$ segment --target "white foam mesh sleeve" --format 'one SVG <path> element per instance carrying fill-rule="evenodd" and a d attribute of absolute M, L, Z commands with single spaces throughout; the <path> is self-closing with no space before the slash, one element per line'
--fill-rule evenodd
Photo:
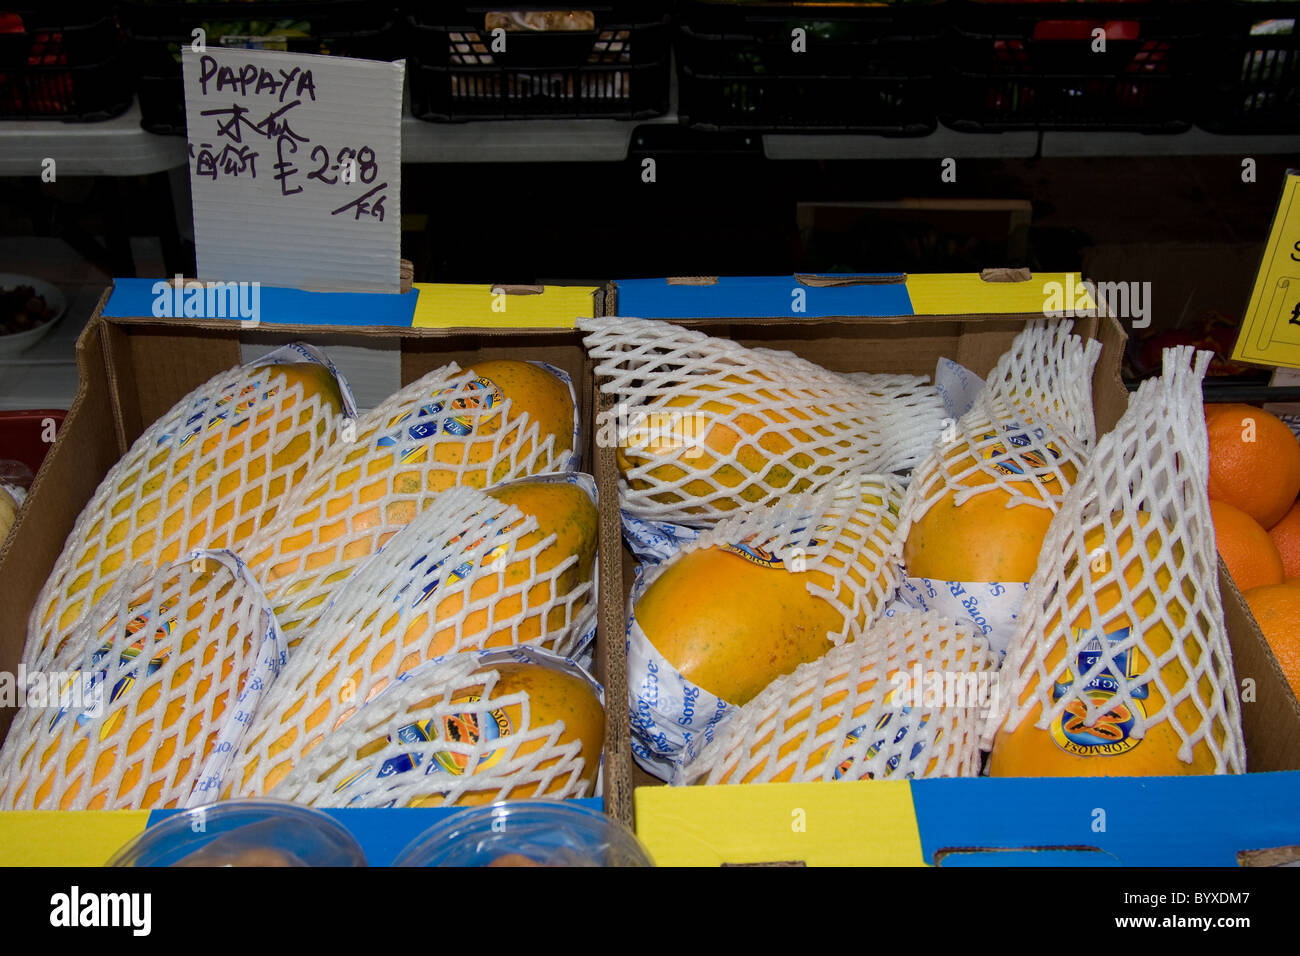
<path fill-rule="evenodd" d="M 863 638 L 840 646 L 769 685 L 761 694 L 740 709 L 685 767 L 684 782 L 704 784 L 819 781 L 977 775 L 980 768 L 980 733 L 987 709 L 996 693 L 997 657 L 970 626 L 955 624 L 941 614 L 906 612 L 878 621 Z"/>
<path fill-rule="evenodd" d="M 821 488 L 843 474 L 891 473 L 910 467 L 933 442 L 941 427 L 941 403 L 909 377 L 875 376 L 866 386 L 788 353 L 751 348 L 665 322 L 636 319 L 581 319 L 579 324 L 605 394 L 617 397 L 616 408 L 600 424 L 600 432 L 618 445 L 622 509 L 636 516 L 698 525 L 711 523 L 733 511 L 768 506 L 785 495 Z"/>
<path fill-rule="evenodd" d="M 0 755 L 0 807 L 7 809 L 148 809 L 186 806 L 213 801 L 237 741 L 283 662 L 285 649 L 275 621 L 254 579 L 230 552 L 195 551 L 192 559 L 160 570 L 143 563 L 133 564 L 74 630 L 46 671 L 36 672 L 48 688 L 44 705 L 20 707 Z"/>
<path fill-rule="evenodd" d="M 1008 508 L 1024 504 L 1055 511 L 1069 482 L 1067 466 L 1078 470 L 1095 438 L 1091 390 L 1092 374 L 1101 349 L 1099 342 L 1072 335 L 1070 322 L 1034 320 L 1019 334 L 990 374 L 974 405 L 951 429 L 944 432 L 912 477 L 902 511 L 904 537 L 918 519 L 949 492 L 958 506 L 973 496 L 999 489 L 1009 495 Z"/>
<path fill-rule="evenodd" d="M 250 563 L 257 571 L 291 644 L 316 623 L 330 598 L 354 570 L 435 500 L 440 492 L 455 486 L 485 487 L 525 476 L 568 470 L 575 467 L 571 435 L 542 434 L 540 423 L 523 411 L 516 412 L 509 395 L 499 404 L 488 404 L 472 371 L 461 371 L 454 363 L 423 376 L 356 421 L 355 428 L 313 465 L 298 508 L 284 510 L 246 546 Z"/>
<path fill-rule="evenodd" d="M 146 430 L 105 477 L 81 513 L 33 609 L 23 659 L 29 668 L 44 668 L 79 617 L 108 592 L 123 568 L 136 561 L 159 567 L 181 558 L 192 548 L 244 548 L 246 539 L 281 510 L 290 510 L 310 467 L 336 439 L 342 418 L 316 394 L 306 394 L 301 384 L 288 385 L 284 377 L 273 381 L 265 364 L 255 363 L 218 375 L 189 394 Z"/>
<path fill-rule="evenodd" d="M 1208 440 L 1202 412 L 1201 383 L 1212 354 L 1181 347 L 1164 351 L 1164 375 L 1142 383 L 1116 427 L 1100 441 L 1050 527 L 1005 664 L 1010 681 L 1000 714 L 987 726 L 986 745 L 998 730 L 1013 731 L 1036 710 L 1040 730 L 1067 713 L 1088 728 L 1119 706 L 1134 718 L 1129 736 L 1139 739 L 1166 724 L 1180 743 L 1178 758 L 1189 763 L 1198 747 L 1206 747 L 1217 773 L 1244 771 L 1245 751 L 1218 579 L 1218 560 L 1208 498 Z M 1114 689 L 1113 697 L 1089 694 L 1089 684 L 1101 674 Z M 1123 640 L 1099 639 L 1096 635 L 1118 633 L 1125 624 L 1130 629 Z M 1115 604 L 1103 611 L 1098 594 L 1115 594 Z M 1092 666 L 1079 670 L 1080 654 L 1094 658 Z M 1088 627 L 1075 626 L 1086 616 Z"/>
<path fill-rule="evenodd" d="M 818 572 L 829 577 L 830 584 L 821 584 L 814 575 L 807 575 L 807 592 L 828 602 L 845 620 L 841 632 L 826 635 L 835 644 L 853 637 L 885 610 L 898 585 L 902 541 L 898 534 L 898 512 L 903 496 L 902 481 L 890 475 L 845 476 L 818 491 L 789 496 L 770 508 L 731 515 L 680 547 L 683 554 L 702 548 L 742 545 L 780 558 L 788 573 Z M 665 562 L 647 573 L 647 586 L 672 562 Z"/>
<path fill-rule="evenodd" d="M 535 797 L 563 799 L 590 795 L 589 773 L 578 738 L 565 739 L 564 720 L 546 721 L 536 716 L 529 694 L 500 688 L 500 673 L 480 655 L 464 654 L 428 663 L 408 673 L 330 733 L 319 746 L 294 763 L 293 769 L 267 796 L 322 807 L 384 807 L 417 805 L 454 805 L 470 794 L 478 802 Z M 478 734 L 471 740 L 458 740 L 441 728 L 463 723 L 498 727 L 497 735 Z M 519 720 L 500 725 L 502 713 L 519 707 Z M 425 728 L 417 737 L 410 728 L 421 725 Z"/>
<path fill-rule="evenodd" d="M 596 611 L 591 577 L 570 581 L 580 556 L 555 552 L 556 535 L 539 536 L 537 519 L 476 489 L 457 487 L 448 490 L 355 572 L 314 627 L 304 634 L 249 731 L 239 759 L 239 792 L 247 796 L 264 794 L 267 775 L 286 760 L 297 763 L 329 732 L 400 676 L 425 661 L 449 654 L 507 645 L 534 645 L 567 657 L 575 652 Z"/>

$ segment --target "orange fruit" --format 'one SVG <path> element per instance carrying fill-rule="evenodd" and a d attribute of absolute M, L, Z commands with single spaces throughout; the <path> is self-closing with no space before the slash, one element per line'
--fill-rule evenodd
<path fill-rule="evenodd" d="M 1293 506 L 1300 491 L 1300 443 L 1286 425 L 1274 415 L 1249 405 L 1230 404 L 1206 406 L 1206 420 L 1209 439 L 1209 497 L 1230 504 L 1251 516 L 1266 529 L 1278 523 Z"/>
<path fill-rule="evenodd" d="M 1218 551 L 1238 588 L 1241 592 L 1261 586 L 1280 584 L 1284 577 L 1282 557 L 1269 534 L 1253 517 L 1230 504 L 1219 500 L 1210 500 L 1210 507 Z"/>
<path fill-rule="evenodd" d="M 1281 555 L 1285 576 L 1289 578 L 1300 578 L 1300 502 L 1297 502 L 1278 523 L 1269 528 L 1267 532 Z"/>
<path fill-rule="evenodd" d="M 1265 638 L 1271 647 L 1294 694 L 1300 699 L 1300 586 L 1282 584 L 1256 588 L 1246 592 L 1244 596 Z"/>

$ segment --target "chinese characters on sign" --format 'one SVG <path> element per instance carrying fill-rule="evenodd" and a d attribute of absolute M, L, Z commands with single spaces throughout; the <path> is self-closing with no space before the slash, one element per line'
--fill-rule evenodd
<path fill-rule="evenodd" d="M 247 280 L 321 290 L 397 292 L 399 283 L 400 120 L 403 64 L 245 49 L 184 51 L 190 177 L 193 190 L 199 279 Z"/>

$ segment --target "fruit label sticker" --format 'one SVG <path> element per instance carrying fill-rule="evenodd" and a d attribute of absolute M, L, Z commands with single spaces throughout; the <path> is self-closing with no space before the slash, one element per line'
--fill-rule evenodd
<path fill-rule="evenodd" d="M 452 700 L 453 705 L 467 705 L 466 711 L 445 716 L 439 721 L 431 719 L 412 722 L 401 727 L 396 731 L 397 740 L 417 746 L 445 740 L 472 747 L 498 740 L 513 733 L 513 727 L 503 710 L 495 709 L 485 713 L 471 708 L 481 700 L 476 694 Z M 497 748 L 480 755 L 473 768 L 469 767 L 472 755 L 450 750 L 436 750 L 423 773 L 449 773 L 455 775 L 474 773 L 491 768 L 501 761 L 505 750 Z M 425 761 L 421 750 L 413 750 L 385 759 L 375 773 L 376 780 L 381 780 L 416 769 Z M 342 781 L 335 789 L 337 793 L 349 788 L 367 776 L 371 769 L 364 769 Z M 357 801 L 363 800 L 366 794 L 358 794 Z M 387 743 L 392 743 L 392 736 L 385 738 Z"/>
<path fill-rule="evenodd" d="M 1128 752 L 1142 742 L 1130 736 L 1137 719 L 1146 717 L 1143 701 L 1149 696 L 1149 685 L 1134 686 L 1134 647 L 1113 654 L 1109 666 L 1103 667 L 1077 692 L 1074 687 L 1078 677 L 1095 669 L 1104 657 L 1102 639 L 1113 645 L 1128 640 L 1131 630 L 1126 627 L 1101 636 L 1085 628 L 1075 628 L 1076 641 L 1085 642 L 1076 659 L 1077 671 L 1067 670 L 1053 686 L 1052 703 L 1074 693 L 1063 713 L 1050 723 L 1050 734 L 1054 742 L 1065 752 L 1078 756 L 1111 756 Z M 1092 723 L 1087 723 L 1088 702 L 1107 709 Z M 1128 688 L 1136 713 L 1119 698 L 1121 683 Z"/>
<path fill-rule="evenodd" d="M 503 391 L 494 383 L 483 376 L 469 382 L 436 390 L 431 397 L 435 400 L 420 407 L 417 412 L 407 412 L 393 418 L 386 427 L 390 430 L 416 416 L 416 421 L 406 429 L 404 439 L 401 432 L 381 436 L 376 443 L 378 447 L 390 447 L 398 445 L 400 439 L 421 443 L 442 433 L 454 437 L 465 437 L 474 433 L 478 419 L 487 417 L 483 413 L 504 403 Z M 417 444 L 400 451 L 401 463 L 422 462 L 428 453 L 426 444 Z M 450 395 L 457 396 L 448 400 L 437 401 Z"/>
<path fill-rule="evenodd" d="M 782 558 L 778 552 L 765 548 L 754 542 L 755 534 L 746 537 L 740 541 L 720 545 L 721 549 L 738 556 L 758 566 L 784 570 L 785 566 Z M 827 525 L 818 525 L 816 533 L 833 534 L 835 529 Z M 811 549 L 822 545 L 823 541 L 813 537 L 807 543 L 806 548 Z M 806 526 L 790 531 L 791 536 L 802 534 Z"/>
<path fill-rule="evenodd" d="M 1233 360 L 1300 369 L 1300 171 L 1288 170 L 1281 196 L 1232 356 Z"/>
<path fill-rule="evenodd" d="M 163 619 L 153 636 L 152 652 L 146 663 L 138 661 L 140 654 L 150 642 L 148 635 L 141 635 L 150 619 L 152 613 L 146 608 L 129 621 L 124 629 L 124 639 L 133 641 L 119 652 L 119 676 L 110 694 L 108 703 L 115 703 L 134 685 L 138 677 L 152 676 L 165 662 L 171 652 L 170 637 L 176 622 L 174 618 L 165 619 L 170 607 L 162 602 L 158 609 Z M 87 689 L 92 695 L 108 678 L 108 664 L 100 665 L 114 648 L 110 639 L 91 655 L 90 666 L 92 672 Z M 122 714 L 118 711 L 104 721 L 100 728 L 99 739 L 105 740 L 120 722 Z M 85 728 L 94 719 L 90 713 L 84 710 L 75 717 L 76 728 Z M 69 710 L 62 706 L 50 720 L 49 729 L 53 729 Z M 70 680 L 64 689 L 65 695 L 74 683 Z M 139 674 L 142 663 L 144 667 L 144 675 Z"/>
<path fill-rule="evenodd" d="M 1003 426 L 1005 438 L 999 441 L 996 431 L 979 436 L 979 442 L 995 441 L 980 450 L 981 458 L 989 461 L 994 469 L 1002 475 L 1011 478 L 1034 474 L 1052 492 L 1060 482 L 1051 463 L 1039 448 L 1045 446 L 1055 459 L 1060 459 L 1060 452 L 1056 445 L 1048 439 L 1046 431 L 1041 428 L 1028 429 L 1017 421 Z"/>
<path fill-rule="evenodd" d="M 843 744 L 843 750 L 849 751 L 863 738 L 872 737 L 873 741 L 868 747 L 863 759 L 864 763 L 868 763 L 878 754 L 887 748 L 893 752 L 886 762 L 885 778 L 891 776 L 898 768 L 905 748 L 903 744 L 910 734 L 914 739 L 908 758 L 909 763 L 916 760 L 928 747 L 938 743 L 942 735 L 942 729 L 936 731 L 933 741 L 927 739 L 922 732 L 929 721 L 929 713 L 920 713 L 917 718 L 912 718 L 913 709 L 905 705 L 896 712 L 890 711 L 882 714 L 873 727 L 861 726 L 855 728 L 846 735 Z M 843 760 L 836 768 L 833 775 L 835 780 L 846 779 L 875 779 L 875 774 L 869 771 L 864 774 L 853 775 L 851 771 L 855 759 L 851 756 Z M 910 772 L 906 776 L 911 779 L 915 774 Z M 886 695 L 885 702 L 889 702 L 890 696 Z"/>

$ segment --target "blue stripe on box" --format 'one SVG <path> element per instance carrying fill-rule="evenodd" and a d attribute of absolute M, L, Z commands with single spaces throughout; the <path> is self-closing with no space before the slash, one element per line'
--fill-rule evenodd
<path fill-rule="evenodd" d="M 259 323 L 349 327 L 382 326 L 411 327 L 418 295 L 417 289 L 401 294 L 349 293 L 325 293 L 278 287 L 260 286 L 258 303 Z M 155 304 L 165 291 L 159 282 L 171 287 L 167 280 L 122 278 L 114 280 L 114 288 L 103 314 L 108 317 L 155 317 Z"/>
<path fill-rule="evenodd" d="M 1120 778 L 929 779 L 912 781 L 911 789 L 925 859 L 932 864 L 938 851 L 973 850 L 1032 851 L 946 854 L 940 865 L 999 865 L 1031 862 L 1042 847 L 1041 864 L 1106 865 L 1109 858 L 1125 866 L 1239 866 L 1237 851 L 1300 845 L 1300 771 L 1211 776 Z"/>
<path fill-rule="evenodd" d="M 765 277 L 719 277 L 716 284 L 704 285 L 669 284 L 666 278 L 617 280 L 617 313 L 622 316 L 656 319 L 689 318 L 732 318 L 745 317 L 798 319 L 833 316 L 908 316 L 914 313 L 905 282 L 833 287 L 817 287 L 802 284 L 792 276 L 769 276 Z M 793 311 L 795 290 L 802 290 L 803 311 Z M 862 277 L 902 277 L 897 274 L 867 274 Z"/>

